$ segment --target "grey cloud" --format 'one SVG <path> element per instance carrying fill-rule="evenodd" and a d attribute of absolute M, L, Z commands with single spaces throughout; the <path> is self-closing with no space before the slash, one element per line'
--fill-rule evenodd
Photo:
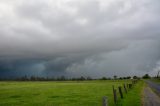
<path fill-rule="evenodd" d="M 2 0 L 0 6 L 0 54 L 0 61 L 1 65 L 0 70 L 1 76 L 9 76 L 12 74 L 18 76 L 27 74 L 31 75 L 34 74 L 44 76 L 52 75 L 81 76 L 80 75 L 97 77 L 106 76 L 112 76 L 114 73 L 120 76 L 127 75 L 141 75 L 145 73 L 150 73 L 155 72 L 155 68 L 158 67 L 157 64 L 160 60 L 160 49 L 159 51 L 160 44 L 159 17 L 160 19 L 159 10 L 159 1 L 145 0 L 140 1 L 136 0 L 114 0 L 110 1 L 100 0 L 86 0 L 78 1 L 68 0 L 70 1 L 62 0 L 56 0 L 52 1 L 48 0 L 41 0 L 37 1 L 31 0 L 26 1 L 22 0 L 8 1 Z"/>

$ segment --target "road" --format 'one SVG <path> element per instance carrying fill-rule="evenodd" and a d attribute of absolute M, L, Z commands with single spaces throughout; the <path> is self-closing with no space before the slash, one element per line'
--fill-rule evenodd
<path fill-rule="evenodd" d="M 157 92 L 159 96 L 160 94 L 160 84 L 154 83 L 156 82 L 150 81 L 149 80 L 145 82 L 150 86 L 148 87 L 150 87 L 156 91 L 156 94 Z"/>
<path fill-rule="evenodd" d="M 160 106 L 160 97 L 156 94 L 159 94 L 160 92 L 160 85 L 155 83 L 151 81 L 147 81 L 145 82 L 149 85 L 148 86 L 144 88 L 143 97 L 143 104 L 141 105 L 146 106 Z M 152 91 L 154 90 L 152 90 L 153 88 L 156 92 L 156 93 Z"/>

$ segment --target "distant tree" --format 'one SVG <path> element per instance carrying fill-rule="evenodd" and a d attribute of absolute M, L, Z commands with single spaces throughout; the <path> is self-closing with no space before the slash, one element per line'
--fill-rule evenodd
<path fill-rule="evenodd" d="M 25 76 L 21 77 L 20 80 L 21 81 L 25 81 L 29 80 L 26 74 Z"/>
<path fill-rule="evenodd" d="M 124 78 L 121 77 L 118 79 L 122 80 Z"/>
<path fill-rule="evenodd" d="M 123 77 L 123 79 L 128 79 L 125 77 Z"/>
<path fill-rule="evenodd" d="M 149 79 L 150 78 L 149 74 L 145 74 L 145 75 L 141 77 L 144 79 Z"/>
<path fill-rule="evenodd" d="M 131 79 L 131 76 L 127 76 L 126 79 Z"/>
<path fill-rule="evenodd" d="M 113 76 L 116 81 L 117 77 L 117 76 L 115 75 Z"/>
<path fill-rule="evenodd" d="M 109 77 L 106 79 L 111 80 L 111 78 Z"/>
<path fill-rule="evenodd" d="M 67 80 L 66 79 L 66 77 L 65 76 L 61 76 L 60 80 L 61 79 L 63 81 Z"/>
<path fill-rule="evenodd" d="M 137 76 L 133 76 L 133 79 L 138 79 L 138 77 Z"/>
<path fill-rule="evenodd" d="M 35 76 L 31 76 L 30 79 L 31 81 L 35 81 L 36 79 L 36 77 Z"/>
<path fill-rule="evenodd" d="M 102 77 L 101 80 L 107 80 L 107 78 L 106 77 Z"/>
<path fill-rule="evenodd" d="M 65 81 L 66 80 L 65 76 L 60 76 L 62 77 L 58 77 L 57 80 L 60 81 Z"/>
<path fill-rule="evenodd" d="M 87 80 L 91 80 L 93 79 L 89 76 L 88 75 Z"/>
<path fill-rule="evenodd" d="M 78 79 L 82 81 L 85 80 L 86 80 L 85 77 L 82 76 Z"/>
<path fill-rule="evenodd" d="M 78 79 L 75 78 L 71 78 L 72 81 L 76 81 Z"/>
<path fill-rule="evenodd" d="M 55 79 L 53 75 L 51 78 L 51 81 L 54 81 Z"/>

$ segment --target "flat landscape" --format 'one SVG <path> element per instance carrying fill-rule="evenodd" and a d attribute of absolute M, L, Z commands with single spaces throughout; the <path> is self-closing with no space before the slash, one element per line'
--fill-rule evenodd
<path fill-rule="evenodd" d="M 131 83 L 131 81 L 129 80 L 98 80 L 94 81 L 47 81 L 49 82 L 37 81 L 34 82 L 30 81 L 23 82 L 9 81 L 1 81 L 0 84 L 0 106 L 102 106 L 102 97 L 105 96 L 108 98 L 108 102 L 109 106 L 113 106 L 114 104 L 112 86 L 114 85 L 116 89 L 120 86 L 121 86 L 125 83 Z M 120 100 L 120 96 L 118 94 L 118 101 L 117 105 L 119 105 L 128 106 L 130 103 L 130 106 L 139 106 L 141 103 L 141 93 L 143 86 L 143 81 L 139 81 L 133 88 L 129 90 L 127 94 L 124 94 L 124 98 Z"/>
<path fill-rule="evenodd" d="M 160 106 L 160 23 L 160 0 L 0 0 L 0 106 Z"/>

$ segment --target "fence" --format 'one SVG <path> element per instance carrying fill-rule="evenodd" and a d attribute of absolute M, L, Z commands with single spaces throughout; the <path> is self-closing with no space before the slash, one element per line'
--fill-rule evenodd
<path fill-rule="evenodd" d="M 120 87 L 119 85 L 117 90 L 114 85 L 112 86 L 113 92 L 113 97 L 115 105 L 117 104 L 119 97 L 118 99 L 118 95 L 120 95 L 120 99 L 123 99 L 124 95 L 124 93 L 127 94 L 130 89 L 139 81 L 137 80 L 132 80 L 132 82 L 130 83 L 125 83 L 121 86 Z M 108 99 L 105 95 L 102 99 L 102 106 L 108 106 Z"/>

